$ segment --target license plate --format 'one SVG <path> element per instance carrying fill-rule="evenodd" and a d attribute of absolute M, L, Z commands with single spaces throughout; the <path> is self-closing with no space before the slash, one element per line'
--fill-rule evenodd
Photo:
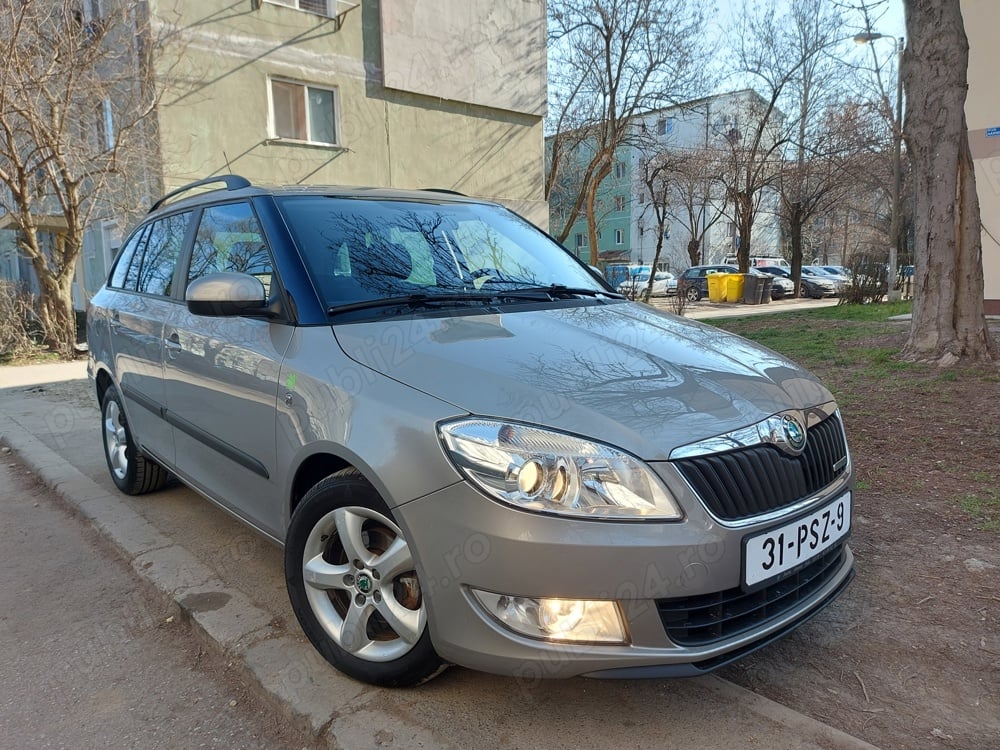
<path fill-rule="evenodd" d="M 752 587 L 806 562 L 834 545 L 849 533 L 851 514 L 851 493 L 848 492 L 816 511 L 789 523 L 746 538 L 744 548 L 744 583 L 746 587 Z"/>

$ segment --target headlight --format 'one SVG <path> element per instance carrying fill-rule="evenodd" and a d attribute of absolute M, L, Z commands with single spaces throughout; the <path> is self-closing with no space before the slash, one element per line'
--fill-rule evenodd
<path fill-rule="evenodd" d="M 569 435 L 521 424 L 485 419 L 467 419 L 440 425 L 440 434 L 449 455 L 461 472 L 477 487 L 493 498 L 524 509 L 588 518 L 623 520 L 677 520 L 683 517 L 680 508 L 650 469 L 637 459 L 609 446 Z"/>

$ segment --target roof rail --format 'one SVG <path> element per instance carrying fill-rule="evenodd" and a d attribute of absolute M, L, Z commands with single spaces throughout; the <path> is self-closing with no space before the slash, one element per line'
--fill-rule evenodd
<path fill-rule="evenodd" d="M 451 189 L 439 188 L 420 188 L 420 190 L 428 192 L 436 192 L 446 194 L 454 195 L 462 197 L 469 197 L 465 194 Z"/>
<path fill-rule="evenodd" d="M 230 191 L 250 187 L 252 182 L 241 176 L 235 175 L 219 175 L 221 176 L 211 177 L 196 181 L 181 187 L 166 194 L 153 203 L 148 213 L 151 213 L 159 208 L 170 199 L 195 188 L 216 183 L 225 183 L 226 189 Z"/>

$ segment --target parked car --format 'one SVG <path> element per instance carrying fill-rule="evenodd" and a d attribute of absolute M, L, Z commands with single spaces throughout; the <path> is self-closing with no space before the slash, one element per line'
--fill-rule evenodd
<path fill-rule="evenodd" d="M 678 277 L 677 285 L 678 293 L 684 294 L 688 301 L 696 302 L 708 295 L 707 276 L 716 273 L 738 273 L 738 267 L 724 264 L 694 266 L 687 269 Z"/>
<path fill-rule="evenodd" d="M 702 675 L 790 632 L 840 595 L 854 574 L 850 534 L 854 475 L 838 405 L 828 389 L 795 363 L 738 337 L 625 299 L 542 232 L 502 206 L 443 192 L 321 187 L 262 188 L 228 174 L 195 183 L 164 196 L 129 235 L 88 311 L 89 371 L 100 405 L 100 427 L 111 480 L 125 494 L 142 494 L 161 488 L 170 473 L 281 546 L 290 603 L 305 634 L 329 663 L 358 680 L 390 686 L 419 684 L 450 663 L 507 675 L 624 677 Z"/>
<path fill-rule="evenodd" d="M 837 287 L 833 281 L 819 276 L 802 273 L 801 278 L 800 295 L 818 299 L 827 296 L 835 296 Z M 782 267 L 766 266 L 756 270 L 776 276 L 792 279 L 790 271 Z"/>
<path fill-rule="evenodd" d="M 664 296 L 675 295 L 677 291 L 677 278 L 669 272 L 659 271 L 654 274 L 651 296 Z M 632 299 L 636 299 L 644 294 L 650 278 L 649 273 L 641 273 L 622 283 L 618 286 L 618 292 Z"/>
<path fill-rule="evenodd" d="M 841 276 L 847 279 L 852 279 L 853 273 L 848 267 L 837 265 L 823 265 L 818 267 L 829 273 Z"/>
<path fill-rule="evenodd" d="M 846 289 L 851 283 L 851 277 L 829 271 L 821 266 L 810 265 L 801 267 L 803 276 L 816 277 L 827 279 L 833 282 L 834 286 L 834 293 L 839 296 L 843 294 Z"/>
<path fill-rule="evenodd" d="M 771 279 L 771 299 L 781 299 L 790 296 L 794 296 L 795 285 L 790 278 L 779 275 L 767 274 Z M 757 272 L 762 272 L 757 267 L 751 270 Z"/>

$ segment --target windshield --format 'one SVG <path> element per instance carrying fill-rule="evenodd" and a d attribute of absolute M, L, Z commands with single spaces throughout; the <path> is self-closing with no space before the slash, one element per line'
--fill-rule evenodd
<path fill-rule="evenodd" d="M 282 197 L 277 200 L 323 302 L 330 308 L 376 300 L 424 295 L 432 299 L 445 296 L 458 304 L 466 294 L 471 302 L 488 294 L 557 286 L 585 292 L 610 294 L 583 265 L 529 223 L 506 210 L 483 204 L 331 197 L 312 195 Z"/>

